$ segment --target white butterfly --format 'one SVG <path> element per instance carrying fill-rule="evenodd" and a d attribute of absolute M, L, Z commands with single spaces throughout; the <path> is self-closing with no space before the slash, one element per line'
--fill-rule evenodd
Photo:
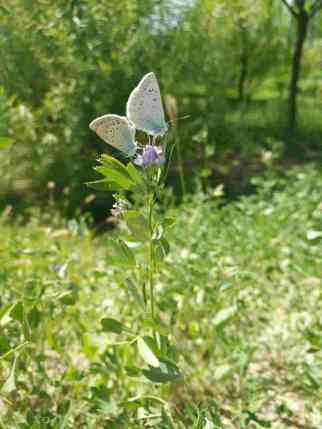
<path fill-rule="evenodd" d="M 158 82 L 154 73 L 150 72 L 144 76 L 136 88 L 131 93 L 127 103 L 127 117 L 135 126 L 139 130 L 141 130 L 154 137 L 163 136 L 169 128 L 165 121 L 164 112 Z"/>
<path fill-rule="evenodd" d="M 132 157 L 136 153 L 137 145 L 135 141 L 135 127 L 129 122 L 127 118 L 117 115 L 112 114 L 108 114 L 97 118 L 90 123 L 89 127 L 100 137 L 107 143 L 125 153 L 127 156 Z"/>

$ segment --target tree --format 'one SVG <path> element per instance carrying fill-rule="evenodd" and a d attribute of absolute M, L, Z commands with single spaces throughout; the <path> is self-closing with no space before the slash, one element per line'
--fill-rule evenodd
<path fill-rule="evenodd" d="M 295 129 L 297 124 L 297 106 L 298 84 L 300 76 L 304 44 L 307 36 L 310 22 L 316 14 L 322 7 L 322 0 L 294 0 L 291 4 L 289 0 L 281 0 L 291 14 L 296 22 L 296 39 L 293 53 L 291 75 L 289 87 L 289 97 L 288 101 L 289 115 L 288 119 L 289 129 L 292 133 Z"/>
<path fill-rule="evenodd" d="M 222 6 L 222 10 L 220 20 L 224 30 L 226 42 L 226 46 L 230 45 L 230 49 L 233 54 L 233 67 L 235 75 L 234 78 L 236 86 L 237 98 L 241 102 L 251 98 L 251 91 L 254 90 L 254 79 L 258 84 L 262 82 L 265 75 L 267 76 L 279 60 L 276 54 L 279 50 L 280 39 L 276 32 L 276 9 L 271 0 L 260 0 L 256 2 L 249 0 L 236 0 L 232 2 L 228 0 L 219 0 Z M 220 25 L 218 18 L 214 23 L 216 26 Z"/>

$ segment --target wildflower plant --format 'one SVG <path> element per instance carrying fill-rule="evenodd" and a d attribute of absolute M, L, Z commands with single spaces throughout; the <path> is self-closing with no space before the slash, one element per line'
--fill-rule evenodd
<path fill-rule="evenodd" d="M 127 117 L 119 117 L 115 115 L 106 115 L 92 122 L 90 127 L 108 143 L 117 148 L 126 156 L 125 162 L 105 154 L 100 157 L 99 164 L 95 169 L 103 178 L 88 184 L 96 189 L 114 191 L 115 203 L 112 209 L 112 214 L 121 227 L 117 238 L 110 241 L 113 253 L 109 258 L 109 264 L 114 266 L 120 281 L 133 297 L 138 309 L 134 326 L 128 326 L 120 321 L 107 316 L 101 320 L 103 331 L 120 335 L 120 344 L 136 348 L 140 358 L 134 365 L 126 368 L 127 374 L 145 378 L 154 383 L 159 384 L 171 382 L 181 379 L 182 375 L 177 365 L 177 350 L 171 343 L 165 315 L 160 312 L 155 288 L 157 275 L 170 248 L 166 237 L 168 228 L 173 224 L 173 219 L 162 213 L 158 208 L 163 196 L 165 183 L 173 150 L 173 143 L 160 139 L 167 131 L 158 84 L 153 73 L 148 73 L 130 96 L 127 108 Z M 134 139 L 136 128 L 147 133 L 146 143 L 137 143 Z"/>

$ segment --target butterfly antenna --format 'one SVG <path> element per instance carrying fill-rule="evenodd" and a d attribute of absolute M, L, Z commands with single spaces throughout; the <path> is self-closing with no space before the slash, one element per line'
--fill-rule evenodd
<path fill-rule="evenodd" d="M 186 115 L 175 119 L 169 120 L 168 123 L 174 123 L 178 121 L 179 120 L 187 119 L 191 117 L 191 115 Z"/>

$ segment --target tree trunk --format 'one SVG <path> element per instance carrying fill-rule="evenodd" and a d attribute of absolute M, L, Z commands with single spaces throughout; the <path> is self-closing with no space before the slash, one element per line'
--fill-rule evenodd
<path fill-rule="evenodd" d="M 309 19 L 307 12 L 303 9 L 299 13 L 296 18 L 297 24 L 297 37 L 295 46 L 293 54 L 292 65 L 291 77 L 289 91 L 289 128 L 292 133 L 295 129 L 297 124 L 297 105 L 298 85 L 299 77 L 300 79 L 301 63 L 304 43 L 306 39 L 308 27 Z"/>

